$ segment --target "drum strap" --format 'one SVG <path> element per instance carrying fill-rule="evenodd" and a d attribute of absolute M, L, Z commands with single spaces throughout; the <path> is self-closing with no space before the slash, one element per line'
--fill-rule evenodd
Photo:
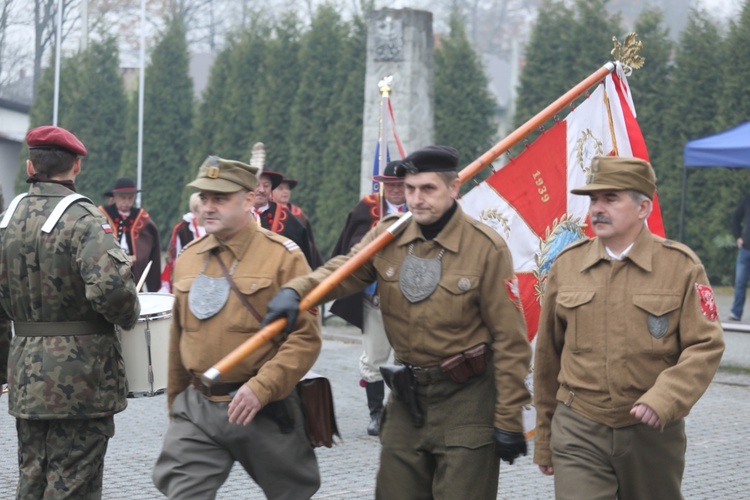
<path fill-rule="evenodd" d="M 114 325 L 104 320 L 99 321 L 80 321 L 58 322 L 14 322 L 14 331 L 16 336 L 23 337 L 42 337 L 65 336 L 75 336 L 114 333 Z"/>
<path fill-rule="evenodd" d="M 262 316 L 258 312 L 247 299 L 240 291 L 237 287 L 228 270 L 224 263 L 222 261 L 219 255 L 214 252 L 211 253 L 216 257 L 224 275 L 230 285 L 231 289 L 235 292 L 242 304 L 249 310 L 256 320 L 260 323 L 262 322 Z"/>

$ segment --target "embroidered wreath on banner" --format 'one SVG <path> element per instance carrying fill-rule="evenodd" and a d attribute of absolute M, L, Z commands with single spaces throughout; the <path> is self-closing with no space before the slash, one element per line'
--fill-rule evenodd
<path fill-rule="evenodd" d="M 580 218 L 572 217 L 571 214 L 564 214 L 559 220 L 555 219 L 550 227 L 546 228 L 544 238 L 540 239 L 540 246 L 539 251 L 535 256 L 536 267 L 533 272 L 537 282 L 534 286 L 535 294 L 536 298 L 540 305 L 544 290 L 545 282 L 551 266 L 559 253 L 568 245 L 585 237 L 583 229 L 586 225 Z"/>
<path fill-rule="evenodd" d="M 500 210 L 496 209 L 483 209 L 480 214 L 480 220 L 488 225 L 497 231 L 499 225 L 501 225 L 506 239 L 509 238 L 511 230 L 509 224 L 508 218 L 504 216 Z"/>
<path fill-rule="evenodd" d="M 581 132 L 580 136 L 576 142 L 575 148 L 576 154 L 576 161 L 578 165 L 582 170 L 584 174 L 588 174 L 592 158 L 596 156 L 600 156 L 604 155 L 603 142 L 596 138 L 590 129 L 587 129 Z"/>

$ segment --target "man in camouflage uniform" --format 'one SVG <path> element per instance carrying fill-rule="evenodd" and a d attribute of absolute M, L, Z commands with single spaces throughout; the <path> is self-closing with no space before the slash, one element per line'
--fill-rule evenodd
<path fill-rule="evenodd" d="M 7 379 L 7 363 L 11 337 L 11 330 L 8 320 L 0 320 L 0 398 L 6 389 Z"/>
<path fill-rule="evenodd" d="M 103 461 L 109 439 L 114 433 L 114 414 L 125 409 L 128 390 L 121 350 L 114 324 L 129 330 L 136 323 L 140 310 L 129 261 L 116 242 L 105 219 L 90 201 L 74 193 L 74 181 L 81 168 L 81 157 L 87 154 L 85 147 L 73 134 L 59 127 L 43 126 L 29 131 L 26 138 L 30 150 L 27 165 L 31 186 L 28 193 L 14 198 L 0 223 L 0 320 L 0 338 L 9 336 L 9 320 L 13 320 L 15 335 L 11 341 L 8 365 L 9 413 L 17 418 L 19 473 L 17 498 L 101 498 Z"/>

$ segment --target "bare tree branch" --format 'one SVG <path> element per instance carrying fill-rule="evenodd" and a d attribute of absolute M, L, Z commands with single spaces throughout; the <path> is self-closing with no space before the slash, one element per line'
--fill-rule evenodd
<path fill-rule="evenodd" d="M 52 46 L 55 38 L 56 30 L 56 19 L 58 0 L 34 0 L 34 57 L 33 76 L 34 88 L 36 91 L 36 86 L 41 75 L 42 60 L 47 49 Z M 69 23 L 75 21 L 75 14 L 70 13 L 75 9 L 71 8 L 78 3 L 78 0 L 63 0 L 62 4 L 63 26 Z M 70 32 L 71 28 L 70 26 L 61 33 L 62 42 Z"/>

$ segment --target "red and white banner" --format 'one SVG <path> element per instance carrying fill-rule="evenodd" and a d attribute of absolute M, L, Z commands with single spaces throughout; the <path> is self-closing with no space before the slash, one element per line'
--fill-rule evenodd
<path fill-rule="evenodd" d="M 563 120 L 545 132 L 514 159 L 460 199 L 463 210 L 492 227 L 507 241 L 512 254 L 530 341 L 536 336 L 544 286 L 550 267 L 556 256 L 569 244 L 586 236 L 593 236 L 587 220 L 589 197 L 571 194 L 570 190 L 586 183 L 585 179 L 593 156 L 633 156 L 648 160 L 646 145 L 635 118 L 636 114 L 622 66 L 618 62 L 615 71 L 609 74 L 588 98 Z M 647 221 L 651 231 L 663 237 L 664 231 L 658 199 L 654 199 L 654 211 Z M 533 417 L 529 414 L 527 429 L 533 429 Z"/>
<path fill-rule="evenodd" d="M 518 156 L 460 199 L 463 210 L 492 227 L 505 239 L 510 248 L 519 282 L 522 302 L 530 341 L 536 334 L 544 282 L 554 258 L 568 244 L 585 236 L 593 236 L 587 221 L 589 197 L 571 194 L 570 190 L 584 184 L 592 157 L 605 155 L 638 157 L 649 160 L 644 140 L 635 118 L 635 113 L 628 85 L 619 62 L 615 72 L 607 76 L 591 95 L 562 121 L 543 133 Z M 657 235 L 665 234 L 657 199 L 648 221 L 649 227 Z"/>

